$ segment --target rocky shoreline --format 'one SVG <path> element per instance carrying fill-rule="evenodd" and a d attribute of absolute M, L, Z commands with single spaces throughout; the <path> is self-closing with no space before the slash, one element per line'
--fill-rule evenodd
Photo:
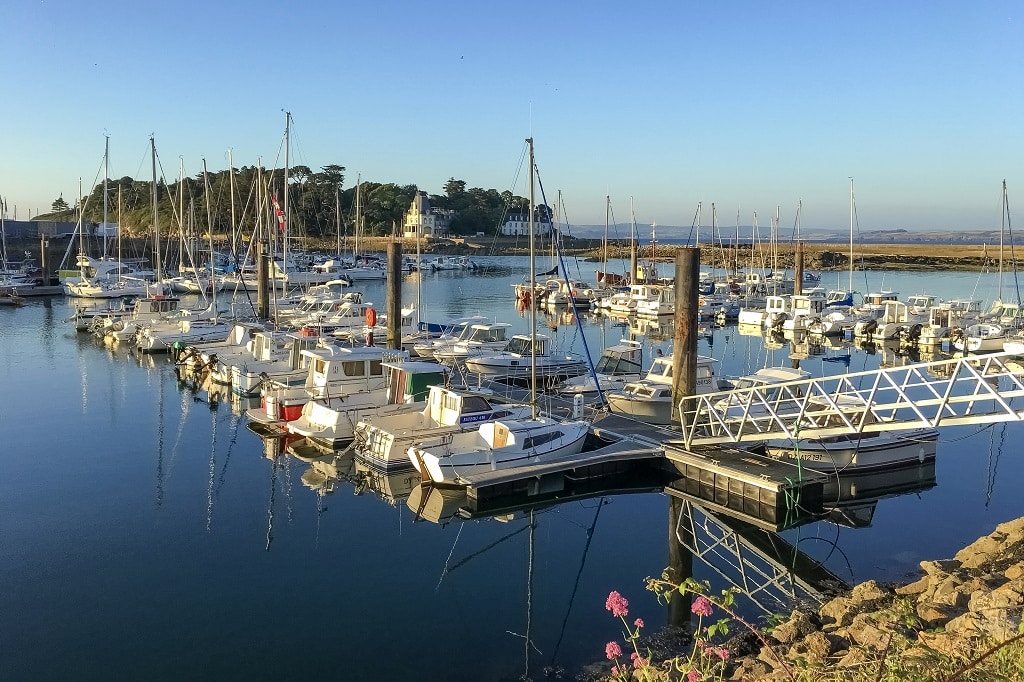
<path fill-rule="evenodd" d="M 782 623 L 761 630 L 761 639 L 734 623 L 731 627 L 732 638 L 722 644 L 729 653 L 722 680 L 815 680 L 1024 679 L 1024 625 L 1024 517 L 998 525 L 993 532 L 964 547 L 952 559 L 921 561 L 921 578 L 907 584 L 888 585 L 869 580 L 828 601 L 815 611 L 795 610 Z M 633 672 L 633 679 L 669 680 L 686 679 L 685 675 L 672 668 L 671 659 L 686 661 L 692 645 L 688 634 L 677 629 L 666 629 L 642 639 L 640 645 L 650 651 L 653 659 L 646 678 Z M 625 679 L 609 675 L 607 662 L 589 666 L 576 678 L 582 680 Z M 1000 657 L 998 645 L 1009 642 Z M 970 668 L 973 676 L 958 676 Z"/>

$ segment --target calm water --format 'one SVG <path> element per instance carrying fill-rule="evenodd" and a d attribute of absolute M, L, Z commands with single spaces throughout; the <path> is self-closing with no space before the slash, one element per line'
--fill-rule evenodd
<path fill-rule="evenodd" d="M 325 481 L 307 463 L 286 455 L 267 457 L 267 447 L 227 402 L 211 405 L 205 394 L 180 386 L 165 356 L 136 358 L 73 332 L 70 306 L 60 298 L 0 312 L 0 384 L 5 388 L 0 423 L 0 611 L 0 676 L 4 679 L 297 679 L 315 675 L 348 679 L 541 679 L 548 664 L 571 671 L 603 656 L 603 644 L 621 633 L 603 605 L 609 590 L 621 590 L 650 627 L 665 620 L 664 612 L 643 591 L 643 578 L 659 574 L 669 561 L 668 498 L 662 493 L 598 496 L 537 511 L 504 517 L 437 524 L 416 520 L 402 497 L 413 481 L 403 476 L 378 483 L 398 500 L 343 481 Z M 921 559 L 945 557 L 999 523 L 1024 513 L 1016 483 L 1023 475 L 1019 424 L 943 430 L 935 468 L 935 486 L 879 500 L 869 527 L 853 529 L 822 521 L 781 533 L 795 566 L 799 552 L 845 581 L 896 580 L 913 572 Z M 522 279 L 526 259 L 491 259 L 497 268 L 487 275 L 426 274 L 423 281 L 424 309 L 431 320 L 479 312 L 528 330 L 528 319 L 514 311 L 511 284 Z M 994 296 L 995 275 L 870 273 L 856 288 L 988 298 Z M 766 348 L 763 340 L 726 328 L 700 337 L 700 352 L 718 357 L 724 374 L 738 374 L 767 365 L 789 364 L 790 348 Z M 804 359 L 801 366 L 819 374 L 875 368 L 892 355 L 842 348 Z M 586 320 L 585 333 L 594 353 L 630 332 L 609 322 Z M 562 347 L 583 349 L 576 326 L 541 317 Z M 716 566 L 694 560 L 694 576 L 725 586 Z M 383 285 L 364 286 L 367 299 L 383 303 Z M 823 284 L 845 283 L 846 275 L 827 274 Z M 654 339 L 648 348 L 669 351 L 669 342 Z M 403 296 L 412 302 L 417 285 L 409 280 Z"/>

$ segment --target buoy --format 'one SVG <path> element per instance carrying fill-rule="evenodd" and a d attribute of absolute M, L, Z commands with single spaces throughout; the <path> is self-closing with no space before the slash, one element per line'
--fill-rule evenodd
<path fill-rule="evenodd" d="M 376 326 L 377 316 L 376 311 L 372 308 L 368 308 L 365 315 L 366 321 L 367 326 L 372 327 Z"/>

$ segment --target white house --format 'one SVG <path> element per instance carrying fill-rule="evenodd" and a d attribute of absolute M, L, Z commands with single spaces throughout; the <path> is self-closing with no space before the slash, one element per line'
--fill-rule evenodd
<path fill-rule="evenodd" d="M 405 215 L 403 229 L 403 236 L 407 238 L 418 238 L 427 239 L 448 237 L 450 221 L 455 211 L 438 208 L 432 208 L 425 192 L 418 192 Z"/>

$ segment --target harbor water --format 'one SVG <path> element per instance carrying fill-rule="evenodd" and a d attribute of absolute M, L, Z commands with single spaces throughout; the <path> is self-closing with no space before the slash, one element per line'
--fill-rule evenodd
<path fill-rule="evenodd" d="M 572 501 L 471 519 L 422 520 L 405 502 L 419 478 L 415 473 L 382 476 L 353 461 L 306 461 L 281 452 L 280 444 L 250 432 L 238 404 L 179 381 L 168 356 L 134 354 L 73 330 L 73 303 L 59 296 L 0 311 L 0 443 L 0 680 L 199 679 L 391 679 L 498 680 L 572 678 L 581 666 L 604 658 L 604 642 L 621 637 L 621 624 L 603 608 L 609 591 L 617 590 L 630 599 L 630 615 L 645 619 L 648 631 L 666 622 L 667 612 L 644 589 L 644 577 L 660 575 L 673 554 L 669 496 L 657 489 L 613 487 Z M 942 558 L 1024 510 L 1016 484 L 1024 475 L 1020 423 L 941 429 L 934 468 L 915 485 L 893 485 L 848 512 L 845 525 L 832 516 L 769 536 L 784 548 L 782 570 L 813 564 L 846 583 L 912 576 L 920 560 Z M 530 313 L 515 310 L 512 285 L 524 280 L 528 258 L 481 258 L 481 273 L 429 272 L 407 276 L 402 301 L 411 306 L 421 291 L 423 317 L 433 322 L 478 313 L 528 332 Z M 699 337 L 699 353 L 716 358 L 718 375 L 738 375 L 799 360 L 814 376 L 866 370 L 909 360 L 895 348 L 844 344 L 805 349 L 710 325 Z M 669 321 L 644 325 L 564 312 L 538 315 L 540 325 L 560 349 L 582 352 L 584 336 L 592 354 L 631 335 L 644 341 L 644 365 L 659 351 L 672 353 Z M 855 275 L 856 289 L 990 300 L 999 293 L 996 273 L 872 273 Z M 729 586 L 728 570 L 696 557 L 692 575 L 719 590 Z M 383 310 L 384 284 L 358 285 Z M 741 608 L 753 619 L 766 615 L 753 600 L 741 600 Z M 826 273 L 822 286 L 846 285 L 846 273 Z M 593 280 L 593 264 L 579 264 L 582 277 Z"/>

